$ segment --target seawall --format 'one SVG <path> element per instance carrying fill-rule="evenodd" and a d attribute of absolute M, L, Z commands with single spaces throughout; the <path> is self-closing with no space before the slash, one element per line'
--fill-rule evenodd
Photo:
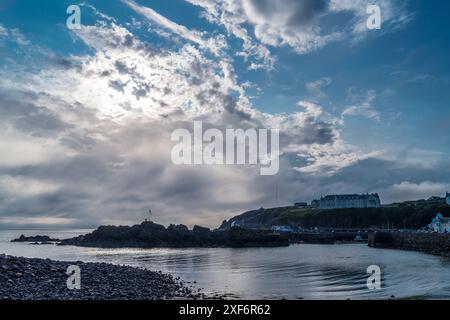
<path fill-rule="evenodd" d="M 450 257 L 450 234 L 401 233 L 379 232 L 370 232 L 368 238 L 368 246 L 375 248 L 387 248 L 404 250 L 417 251 L 440 256 Z"/>
<path fill-rule="evenodd" d="M 291 242 L 296 243 L 322 244 L 333 244 L 339 242 L 353 242 L 358 235 L 362 237 L 362 241 L 367 240 L 367 233 L 351 232 L 322 232 L 318 233 L 301 233 L 289 234 L 288 237 Z"/>

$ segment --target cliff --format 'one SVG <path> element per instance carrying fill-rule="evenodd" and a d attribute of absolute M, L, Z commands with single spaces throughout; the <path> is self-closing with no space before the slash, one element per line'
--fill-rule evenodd
<path fill-rule="evenodd" d="M 263 208 L 256 210 L 249 211 L 223 222 L 220 228 L 224 229 L 229 228 L 235 220 L 240 225 L 244 227 L 257 228 L 269 228 L 275 225 L 279 225 L 300 226 L 304 228 L 312 228 L 316 227 L 329 228 L 356 229 L 360 229 L 381 228 L 388 225 L 395 228 L 419 229 L 429 224 L 439 211 L 445 216 L 450 216 L 450 207 L 440 202 L 423 201 L 409 202 L 394 204 L 377 208 L 351 209 L 339 209 L 325 210 L 306 208 L 286 207 L 265 209 Z"/>

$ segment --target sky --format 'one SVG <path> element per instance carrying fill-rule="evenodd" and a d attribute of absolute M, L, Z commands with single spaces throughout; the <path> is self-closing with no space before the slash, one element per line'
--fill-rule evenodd
<path fill-rule="evenodd" d="M 443 196 L 450 188 L 450 19 L 450 5 L 447 1 L 391 0 L 113 0 L 64 1 L 1 0 L 0 10 L 0 228 L 88 228 L 103 224 L 133 224 L 143 220 L 151 208 L 154 221 L 164 224 L 179 223 L 216 227 L 224 220 L 250 209 L 289 205 L 301 201 L 310 201 L 326 194 L 378 192 L 383 203 Z M 199 120 L 213 128 L 276 128 L 280 130 L 281 154 L 280 172 L 274 176 L 261 176 L 256 166 L 176 166 L 171 160 L 171 133 L 178 128 L 192 128 L 192 123 Z M 367 7 L 374 4 L 381 8 L 381 29 L 367 29 Z M 67 28 L 69 5 L 78 5 L 81 13 L 80 29 Z"/>

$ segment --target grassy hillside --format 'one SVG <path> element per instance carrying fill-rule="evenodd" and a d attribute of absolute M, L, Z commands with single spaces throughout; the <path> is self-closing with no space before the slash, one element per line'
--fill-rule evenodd
<path fill-rule="evenodd" d="M 428 225 L 438 212 L 450 217 L 450 207 L 440 203 L 418 201 L 412 202 L 395 204 L 379 208 L 357 209 L 337 209 L 333 210 L 303 209 L 292 207 L 265 209 L 250 211 L 224 222 L 221 226 L 230 226 L 233 221 L 244 221 L 246 226 L 257 225 L 268 227 L 275 225 L 285 225 L 300 226 L 305 228 L 318 227 L 349 228 L 361 228 L 380 227 L 389 225 L 398 228 L 420 228 Z"/>

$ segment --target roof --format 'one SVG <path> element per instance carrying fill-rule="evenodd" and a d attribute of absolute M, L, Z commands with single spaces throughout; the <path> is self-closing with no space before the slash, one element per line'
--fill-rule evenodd
<path fill-rule="evenodd" d="M 367 199 L 371 197 L 379 198 L 378 194 L 361 194 L 363 195 L 355 194 L 349 194 L 345 195 L 328 195 L 324 197 L 321 198 L 324 200 L 338 200 L 336 199 L 343 200 L 352 200 Z"/>

